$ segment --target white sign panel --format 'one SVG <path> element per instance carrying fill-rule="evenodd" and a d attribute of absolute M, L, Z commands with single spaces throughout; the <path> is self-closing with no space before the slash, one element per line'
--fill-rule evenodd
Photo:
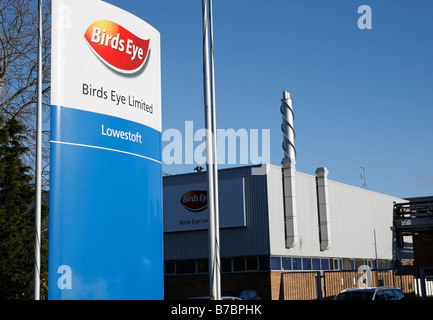
<path fill-rule="evenodd" d="M 140 123 L 161 132 L 160 49 L 160 34 L 156 29 L 142 20 L 138 29 L 136 20 L 130 13 L 100 1 L 90 1 L 84 0 L 66 1 L 58 0 L 53 8 L 53 25 L 52 38 L 56 45 L 52 52 L 52 59 L 57 68 L 52 74 L 52 94 L 51 99 L 52 105 L 56 105 L 113 116 Z M 80 63 L 68 63 L 75 60 Z"/>

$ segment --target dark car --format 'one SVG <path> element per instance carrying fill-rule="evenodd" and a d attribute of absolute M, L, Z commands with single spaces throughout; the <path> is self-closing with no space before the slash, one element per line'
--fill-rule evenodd
<path fill-rule="evenodd" d="M 382 287 L 358 288 L 348 289 L 344 290 L 332 299 L 334 300 L 401 300 L 405 299 L 405 297 L 401 290 L 397 287 L 384 286 Z"/>
<path fill-rule="evenodd" d="M 243 300 L 261 300 L 261 299 L 254 290 L 244 290 L 240 293 L 239 297 Z"/>

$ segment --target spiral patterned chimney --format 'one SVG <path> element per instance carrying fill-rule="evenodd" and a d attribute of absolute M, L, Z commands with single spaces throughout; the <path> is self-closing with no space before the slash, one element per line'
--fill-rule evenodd
<path fill-rule="evenodd" d="M 283 97 L 280 109 L 282 116 L 282 124 L 281 128 L 283 133 L 283 142 L 282 146 L 284 151 L 284 157 L 282 161 L 283 169 L 283 181 L 284 199 L 286 248 L 292 248 L 296 246 L 299 241 L 297 222 L 296 188 L 295 178 L 296 174 L 296 151 L 294 143 L 295 139 L 293 105 L 289 92 L 283 92 Z"/>
<path fill-rule="evenodd" d="M 284 153 L 284 157 L 281 163 L 287 162 L 290 158 L 291 162 L 296 160 L 295 138 L 294 123 L 293 102 L 290 97 L 290 93 L 286 91 L 283 94 L 283 99 L 281 100 L 281 104 L 280 111 L 282 115 L 282 122 L 281 129 L 283 133 L 283 141 L 282 146 Z"/>

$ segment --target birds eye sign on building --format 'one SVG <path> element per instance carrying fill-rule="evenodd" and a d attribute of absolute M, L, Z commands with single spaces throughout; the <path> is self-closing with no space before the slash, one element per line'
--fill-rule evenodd
<path fill-rule="evenodd" d="M 191 190 L 186 192 L 181 196 L 180 201 L 180 202 L 185 209 L 192 212 L 199 212 L 206 209 L 207 207 L 207 191 L 205 190 Z"/>
<path fill-rule="evenodd" d="M 48 299 L 163 299 L 163 240 L 162 215 L 161 111 L 160 33 L 147 23 L 132 14 L 99 0 L 52 0 L 51 136 L 49 268 Z"/>
<path fill-rule="evenodd" d="M 199 230 L 208 229 L 208 216 L 207 187 L 205 183 L 198 183 L 196 184 L 187 184 L 175 186 L 165 186 L 163 190 L 164 216 L 164 232 L 173 232 Z M 220 228 L 246 227 L 245 210 L 245 184 L 244 179 L 237 179 L 223 180 L 219 181 L 219 224 Z"/>

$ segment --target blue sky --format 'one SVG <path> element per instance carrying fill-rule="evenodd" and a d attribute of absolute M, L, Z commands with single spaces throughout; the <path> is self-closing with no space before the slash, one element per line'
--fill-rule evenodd
<path fill-rule="evenodd" d="M 329 179 L 358 187 L 362 186 L 361 167 L 365 168 L 367 189 L 399 197 L 407 197 L 433 195 L 433 132 L 432 128 L 433 58 L 433 0 L 378 0 L 374 1 L 348 0 L 213 0 L 214 26 L 217 128 L 271 130 L 270 163 L 279 166 L 283 156 L 281 127 L 280 102 L 283 91 L 290 91 L 294 104 L 297 158 L 297 170 L 313 176 L 317 167 L 325 166 L 329 171 Z M 184 131 L 185 121 L 193 121 L 195 130 L 204 127 L 202 48 L 202 1 L 148 0 L 108 0 L 107 2 L 133 13 L 155 27 L 161 35 L 163 130 L 173 128 Z M 358 8 L 362 5 L 370 5 L 372 12 L 372 30 L 358 29 Z M 183 165 L 164 165 L 163 170 L 168 173 L 192 172 L 196 164 Z"/>

